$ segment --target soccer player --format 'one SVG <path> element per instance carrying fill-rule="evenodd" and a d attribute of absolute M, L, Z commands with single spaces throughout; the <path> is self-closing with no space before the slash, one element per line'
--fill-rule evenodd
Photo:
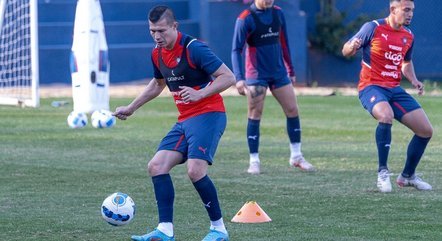
<path fill-rule="evenodd" d="M 415 99 L 399 85 L 403 74 L 418 91 L 419 95 L 423 94 L 424 85 L 416 77 L 412 60 L 414 36 L 408 26 L 412 19 L 415 6 L 413 0 L 390 0 L 390 13 L 387 18 L 375 20 L 364 24 L 356 35 L 344 44 L 342 51 L 344 56 L 354 56 L 358 49 L 362 48 L 362 66 L 358 88 L 360 101 L 364 108 L 379 122 L 375 132 L 375 136 L 378 152 L 378 173 L 377 186 L 381 192 L 392 192 L 392 186 L 390 180 L 390 174 L 387 164 L 391 141 L 391 129 L 394 118 L 412 131 L 414 135 L 409 144 L 404 169 L 395 182 L 401 187 L 412 186 L 420 190 L 432 190 L 431 186 L 415 174 L 416 168 L 433 134 L 433 128 L 424 111 Z"/>
<path fill-rule="evenodd" d="M 229 240 L 223 220 L 216 189 L 213 183 L 207 174 L 208 165 L 212 165 L 217 146 L 226 126 L 226 117 L 224 104 L 220 93 L 234 84 L 234 75 L 226 65 L 203 43 L 177 30 L 178 24 L 171 9 L 165 6 L 156 6 L 150 10 L 148 18 L 150 33 L 157 45 L 152 52 L 152 61 L 154 68 L 154 76 L 142 93 L 128 105 L 116 108 L 114 115 L 120 119 L 124 120 L 131 115 L 139 108 L 159 95 L 167 85 L 172 94 L 179 113 L 178 121 L 160 143 L 157 151 L 148 164 L 148 171 L 152 179 L 159 216 L 159 224 L 155 230 L 142 236 L 132 236 L 132 240 L 145 241 L 158 240 L 167 241 L 174 240 L 173 219 L 174 187 L 169 173 L 171 169 L 180 164 L 187 162 L 187 172 L 190 179 L 202 200 L 210 218 L 210 231 L 202 241 Z"/>
<path fill-rule="evenodd" d="M 259 144 L 260 138 L 260 125 L 267 89 L 269 89 L 281 106 L 286 116 L 287 131 L 290 142 L 291 155 L 288 163 L 305 171 L 315 171 L 314 167 L 304 159 L 301 149 L 301 129 L 296 96 L 292 86 L 296 80 L 291 58 L 287 35 L 285 18 L 280 7 L 274 5 L 274 0 L 255 0 L 248 9 L 244 10 L 236 20 L 232 48 L 232 64 L 236 79 L 236 85 L 239 95 L 247 95 L 248 109 L 247 137 L 250 156 L 248 174 L 260 174 Z M 246 47 L 245 66 L 245 76 L 242 53 Z"/>

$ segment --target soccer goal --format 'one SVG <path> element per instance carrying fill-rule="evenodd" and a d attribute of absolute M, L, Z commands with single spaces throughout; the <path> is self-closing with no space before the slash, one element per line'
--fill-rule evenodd
<path fill-rule="evenodd" d="M 37 0 L 0 0 L 0 104 L 5 105 L 11 105 L 39 107 L 39 93 L 38 89 L 39 85 L 38 42 L 38 19 Z"/>

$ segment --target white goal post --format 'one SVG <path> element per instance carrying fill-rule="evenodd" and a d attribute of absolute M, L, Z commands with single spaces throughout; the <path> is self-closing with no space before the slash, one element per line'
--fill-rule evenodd
<path fill-rule="evenodd" d="M 38 51 L 38 0 L 0 0 L 0 105 L 11 105 L 39 107 L 39 74 Z"/>

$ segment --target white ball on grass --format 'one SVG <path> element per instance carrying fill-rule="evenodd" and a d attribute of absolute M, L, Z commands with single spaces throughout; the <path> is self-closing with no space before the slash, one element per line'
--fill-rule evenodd
<path fill-rule="evenodd" d="M 134 218 L 136 207 L 134 202 L 132 198 L 128 195 L 124 193 L 118 192 L 110 195 L 103 201 L 101 208 L 101 213 L 104 220 L 110 224 L 114 226 L 120 226 L 128 224 Z"/>
<path fill-rule="evenodd" d="M 85 113 L 76 111 L 72 111 L 68 116 L 67 119 L 67 123 L 69 126 L 70 127 L 75 129 L 77 128 L 81 128 L 87 125 L 88 121 L 87 115 Z"/>
<path fill-rule="evenodd" d="M 91 122 L 93 127 L 98 128 L 109 128 L 115 125 L 116 121 L 116 120 L 115 116 L 112 116 L 112 112 L 111 112 L 107 110 L 97 110 L 93 112 L 91 116 Z"/>

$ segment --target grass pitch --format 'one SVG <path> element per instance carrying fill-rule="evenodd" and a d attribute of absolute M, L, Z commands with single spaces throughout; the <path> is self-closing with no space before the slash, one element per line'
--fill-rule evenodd
<path fill-rule="evenodd" d="M 246 123 L 246 100 L 242 97 L 225 97 L 228 114 L 228 126 L 219 146 L 214 165 L 209 170 L 209 174 L 217 187 L 227 228 L 233 241 L 270 240 L 284 241 L 301 240 L 442 240 L 442 181 L 441 172 L 442 140 L 439 132 L 442 128 L 442 99 L 438 97 L 417 97 L 434 125 L 434 136 L 417 171 L 433 186 L 433 191 L 423 192 L 410 188 L 400 189 L 394 186 L 393 192 L 388 194 L 378 193 L 376 186 L 377 157 L 374 136 L 376 122 L 361 107 L 356 97 L 334 96 L 329 97 L 301 96 L 297 98 L 300 106 L 304 156 L 319 169 L 316 173 L 305 173 L 288 167 L 289 151 L 283 112 L 272 96 L 267 98 L 262 122 L 260 151 L 262 175 L 252 176 L 247 174 L 248 154 L 245 135 Z M 0 240 L 130 240 L 130 235 L 146 233 L 146 227 L 155 228 L 157 221 L 156 206 L 150 178 L 146 175 L 146 162 L 154 153 L 159 142 L 176 120 L 177 111 L 170 98 L 158 98 L 140 109 L 127 121 L 118 121 L 112 129 L 94 129 L 89 123 L 86 128 L 75 130 L 68 128 L 65 120 L 73 106 L 55 108 L 50 106 L 52 99 L 43 99 L 39 109 L 23 109 L 0 106 Z M 186 174 L 185 166 L 179 166 L 171 172 L 176 192 L 174 221 L 176 239 L 182 241 L 200 240 L 207 234 L 209 222 L 205 210 Z M 137 204 L 137 213 L 132 223 L 122 227 L 113 227 L 104 222 L 100 213 L 100 205 L 106 196 L 117 191 L 128 193 Z M 395 121 L 393 128 L 393 138 L 389 164 L 392 172 L 399 174 L 403 167 L 407 145 L 413 133 Z M 271 223 L 253 224 L 240 224 L 229 222 L 245 202 L 255 200 L 272 219 Z M 112 108 L 129 103 L 131 99 L 115 99 L 111 101 Z"/>

